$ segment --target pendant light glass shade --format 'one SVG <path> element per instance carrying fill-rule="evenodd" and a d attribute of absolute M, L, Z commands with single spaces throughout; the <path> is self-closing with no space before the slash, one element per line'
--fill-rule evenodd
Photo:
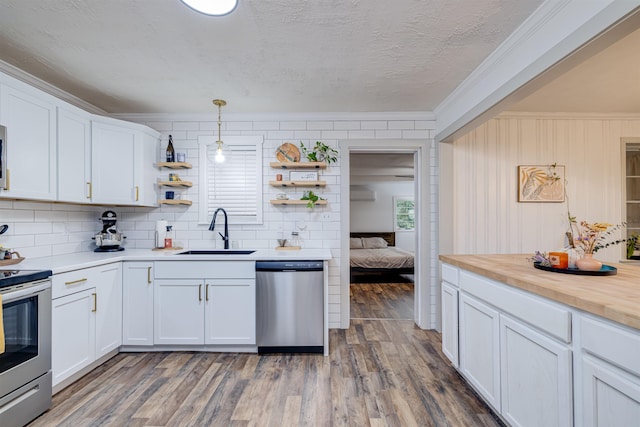
<path fill-rule="evenodd" d="M 214 99 L 212 103 L 218 107 L 218 123 L 217 121 L 218 129 L 218 133 L 217 148 L 215 158 L 215 162 L 221 163 L 225 161 L 225 157 L 223 153 L 223 142 L 221 138 L 221 107 L 226 105 L 226 101 L 219 99 Z"/>
<path fill-rule="evenodd" d="M 208 15 L 219 16 L 231 13 L 237 7 L 238 0 L 181 0 L 184 4 L 198 12 Z"/>

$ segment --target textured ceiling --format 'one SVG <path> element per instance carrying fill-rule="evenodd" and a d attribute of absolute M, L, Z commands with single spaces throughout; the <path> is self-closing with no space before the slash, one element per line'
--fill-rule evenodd
<path fill-rule="evenodd" d="M 316 112 L 431 111 L 514 30 L 541 4 L 542 0 L 327 0 L 241 0 L 236 11 L 225 17 L 208 17 L 194 12 L 176 0 L 1 0 L 0 5 L 0 59 L 34 75 L 110 113 L 192 113 L 212 111 L 211 99 L 220 97 L 228 101 L 227 112 Z"/>

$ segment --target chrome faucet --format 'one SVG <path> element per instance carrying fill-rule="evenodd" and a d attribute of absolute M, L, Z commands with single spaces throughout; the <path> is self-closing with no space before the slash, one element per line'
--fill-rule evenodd
<path fill-rule="evenodd" d="M 222 211 L 224 218 L 225 223 L 224 228 L 224 235 L 219 232 L 219 236 L 220 235 L 224 242 L 224 249 L 229 249 L 229 238 L 228 223 L 228 219 L 226 211 L 222 208 L 218 208 L 214 213 L 209 228 L 210 231 L 213 231 L 215 227 L 216 218 L 219 211 Z"/>

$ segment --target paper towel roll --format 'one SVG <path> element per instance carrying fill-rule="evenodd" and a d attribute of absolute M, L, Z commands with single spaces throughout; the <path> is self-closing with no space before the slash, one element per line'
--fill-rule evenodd
<path fill-rule="evenodd" d="M 168 224 L 168 221 L 164 220 L 160 220 L 156 221 L 156 247 L 159 248 L 164 248 L 164 239 L 165 237 Z"/>

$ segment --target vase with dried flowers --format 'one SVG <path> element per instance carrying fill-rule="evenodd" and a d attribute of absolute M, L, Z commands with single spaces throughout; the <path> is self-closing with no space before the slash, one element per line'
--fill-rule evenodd
<path fill-rule="evenodd" d="M 625 242 L 626 239 L 620 239 L 615 237 L 615 233 L 625 226 L 623 224 L 613 225 L 613 224 L 597 222 L 595 223 L 590 223 L 584 220 L 579 222 L 569 214 L 568 217 L 571 230 L 571 234 L 573 246 L 583 252 L 583 256 L 575 262 L 579 270 L 595 271 L 600 270 L 602 266 L 601 262 L 593 258 L 593 254 L 602 249 Z"/>

